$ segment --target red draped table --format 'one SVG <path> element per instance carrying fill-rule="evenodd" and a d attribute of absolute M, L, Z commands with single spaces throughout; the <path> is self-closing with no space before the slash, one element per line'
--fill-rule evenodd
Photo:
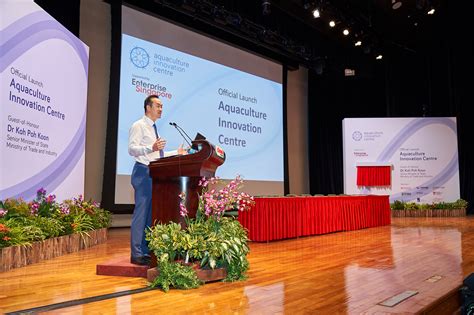
<path fill-rule="evenodd" d="M 323 234 L 340 231 L 347 231 L 386 225 L 390 225 L 391 219 L 389 196 L 367 195 L 369 196 L 339 196 L 305 197 L 279 197 L 255 198 L 256 205 L 249 211 L 239 213 L 239 221 L 249 232 L 249 238 L 253 241 L 270 241 L 303 236 Z"/>
<path fill-rule="evenodd" d="M 357 186 L 391 186 L 391 166 L 357 166 Z"/>

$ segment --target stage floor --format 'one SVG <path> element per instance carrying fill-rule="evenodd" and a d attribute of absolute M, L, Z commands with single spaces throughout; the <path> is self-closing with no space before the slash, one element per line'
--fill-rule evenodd
<path fill-rule="evenodd" d="M 47 313 L 68 314 L 108 314 L 155 313 L 270 314 L 354 314 L 440 312 L 440 301 L 455 297 L 458 288 L 466 276 L 474 272 L 474 217 L 461 218 L 392 218 L 392 225 L 347 232 L 343 232 L 265 243 L 251 243 L 250 268 L 247 281 L 232 283 L 212 283 L 189 291 L 171 290 L 168 294 L 158 290 L 133 291 L 147 286 L 144 278 L 96 276 L 96 264 L 118 257 L 129 255 L 128 243 L 129 229 L 111 229 L 107 243 L 79 252 L 6 272 L 0 274 L 0 313 L 11 312 L 87 298 L 78 305 L 53 310 Z M 417 294 L 393 307 L 382 306 L 376 304 L 405 291 L 417 291 Z M 110 298 L 101 296 L 113 293 L 123 296 Z"/>

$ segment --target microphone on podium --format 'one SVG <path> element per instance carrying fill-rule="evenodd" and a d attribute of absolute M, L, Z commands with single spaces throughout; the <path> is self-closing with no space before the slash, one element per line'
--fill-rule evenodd
<path fill-rule="evenodd" d="M 192 147 L 191 143 L 188 140 L 188 139 L 192 141 L 192 140 L 186 132 L 179 126 L 174 122 L 169 122 L 170 125 L 176 128 L 176 129 L 185 141 L 186 141 L 190 148 Z M 187 137 L 187 138 L 182 134 L 184 133 Z"/>

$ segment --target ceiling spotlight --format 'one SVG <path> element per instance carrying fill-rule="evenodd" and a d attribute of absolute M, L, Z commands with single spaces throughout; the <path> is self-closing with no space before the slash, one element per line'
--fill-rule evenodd
<path fill-rule="evenodd" d="M 266 16 L 271 14 L 271 4 L 270 0 L 262 0 L 262 14 Z"/>
<path fill-rule="evenodd" d="M 435 13 L 435 9 L 433 8 L 432 8 L 426 13 L 429 15 L 433 15 Z"/>
<path fill-rule="evenodd" d="M 346 36 L 349 35 L 349 31 L 347 28 L 343 30 L 343 34 Z"/>
<path fill-rule="evenodd" d="M 315 8 L 312 12 L 314 18 L 319 18 L 320 16 L 320 10 L 319 8 Z"/>
<path fill-rule="evenodd" d="M 417 0 L 415 1 L 416 3 L 416 9 L 420 10 L 424 10 L 422 9 L 424 8 L 426 4 L 426 0 Z"/>
<path fill-rule="evenodd" d="M 318 58 L 315 63 L 315 70 L 318 75 L 322 75 L 326 66 L 326 63 L 324 59 L 320 58 Z"/>
<path fill-rule="evenodd" d="M 361 46 L 362 44 L 363 43 L 359 40 L 357 41 L 356 41 L 354 45 L 357 46 Z"/>
<path fill-rule="evenodd" d="M 376 56 L 376 60 L 382 60 L 383 59 L 383 55 L 381 54 L 380 54 Z"/>
<path fill-rule="evenodd" d="M 335 21 L 333 20 L 332 19 L 329 23 L 330 28 L 331 27 L 335 27 L 336 25 Z"/>
<path fill-rule="evenodd" d="M 394 10 L 398 9 L 402 6 L 402 2 L 401 1 L 393 0 L 392 1 L 392 9 Z"/>

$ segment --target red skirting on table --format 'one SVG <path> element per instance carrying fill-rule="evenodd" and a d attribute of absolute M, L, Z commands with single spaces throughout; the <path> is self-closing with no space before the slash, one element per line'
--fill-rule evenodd
<path fill-rule="evenodd" d="M 339 196 L 317 197 L 285 197 L 255 198 L 256 205 L 249 211 L 239 213 L 239 221 L 249 232 L 249 238 L 253 241 L 267 241 L 330 233 L 340 231 L 347 231 L 379 226 L 389 225 L 391 218 L 389 196 L 382 196 L 370 195 L 368 196 Z"/>

